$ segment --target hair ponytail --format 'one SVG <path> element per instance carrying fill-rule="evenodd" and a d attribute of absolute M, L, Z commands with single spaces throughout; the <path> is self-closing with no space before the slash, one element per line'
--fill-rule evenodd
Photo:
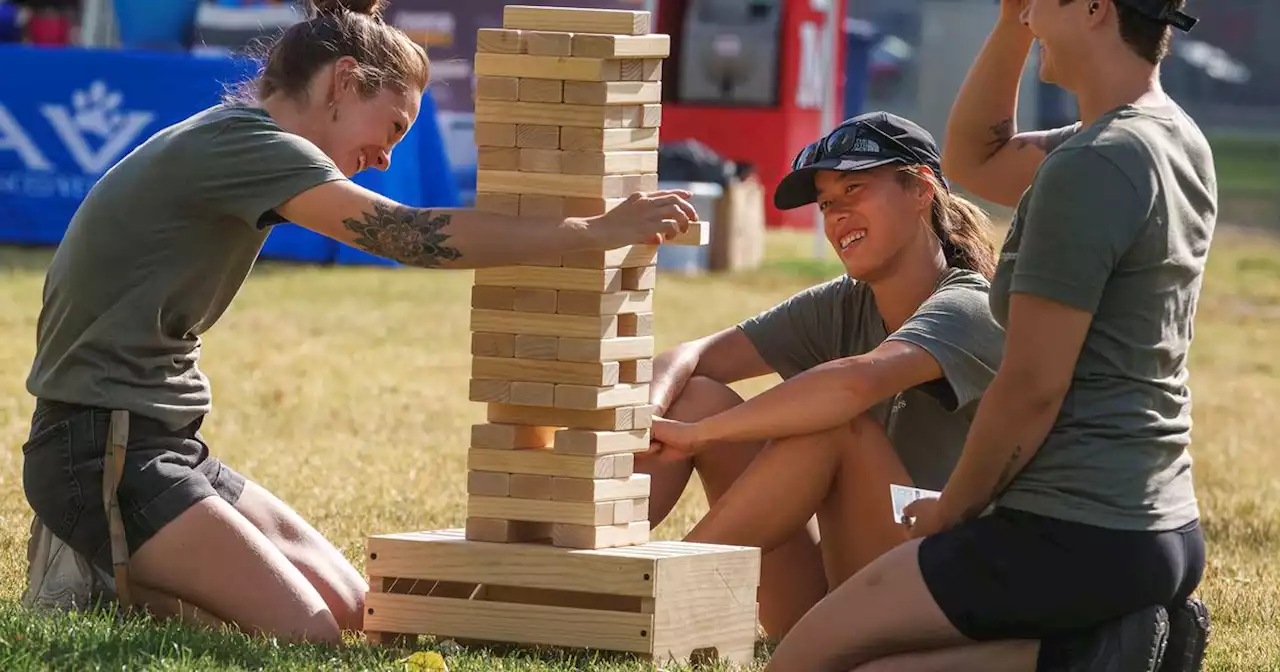
<path fill-rule="evenodd" d="M 965 198 L 947 190 L 932 173 L 912 167 L 902 171 L 933 186 L 934 196 L 931 217 L 931 225 L 941 244 L 948 265 L 977 272 L 989 280 L 994 276 L 996 265 L 996 250 L 991 234 L 993 227 L 989 216 L 983 209 Z"/>

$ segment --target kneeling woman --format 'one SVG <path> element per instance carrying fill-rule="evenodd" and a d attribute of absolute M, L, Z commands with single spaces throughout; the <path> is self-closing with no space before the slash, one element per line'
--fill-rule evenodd
<path fill-rule="evenodd" d="M 825 233 L 846 270 L 841 276 L 799 292 L 781 304 L 735 326 L 664 352 L 655 363 L 653 449 L 638 457 L 637 470 L 652 474 L 650 517 L 658 525 L 676 504 L 694 470 L 701 478 L 712 509 L 688 536 L 688 540 L 756 546 L 764 550 L 760 599 L 762 625 L 771 637 L 780 637 L 832 588 L 908 537 L 892 513 L 890 483 L 941 489 L 958 459 L 977 401 L 997 370 L 1003 334 L 988 310 L 989 277 L 994 269 L 994 248 L 983 211 L 949 191 L 932 137 L 915 123 L 878 111 L 851 119 L 800 153 L 775 194 L 775 205 L 788 210 L 815 202 L 823 216 Z M 785 382 L 745 402 L 727 385 L 774 372 Z M 821 543 L 808 525 L 816 515 Z"/>

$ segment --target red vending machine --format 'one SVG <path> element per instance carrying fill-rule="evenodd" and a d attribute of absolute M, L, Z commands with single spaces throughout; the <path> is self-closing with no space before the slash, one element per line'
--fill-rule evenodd
<path fill-rule="evenodd" d="M 772 207 L 772 188 L 789 169 L 792 158 L 804 146 L 838 123 L 844 97 L 844 36 L 845 0 L 658 0 L 656 31 L 672 35 L 672 54 L 664 64 L 662 138 L 663 144 L 688 139 L 700 141 L 727 159 L 752 165 L 768 191 L 766 222 L 771 227 L 812 228 L 816 218 L 811 208 L 780 212 Z"/>

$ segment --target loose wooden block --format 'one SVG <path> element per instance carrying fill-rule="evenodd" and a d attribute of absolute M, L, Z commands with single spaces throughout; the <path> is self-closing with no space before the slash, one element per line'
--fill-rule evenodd
<path fill-rule="evenodd" d="M 557 196 L 548 196 L 537 194 L 520 194 L 518 204 L 519 214 L 523 216 L 550 217 L 566 217 L 565 210 L 565 198 Z M 563 256 L 560 263 L 563 265 Z"/>
<path fill-rule="evenodd" d="M 657 188 L 657 174 L 630 175 L 572 175 L 545 173 L 528 173 L 515 171 L 487 170 L 477 170 L 477 191 L 516 193 L 534 193 L 583 198 L 622 199 L 637 191 L 651 191 Z"/>
<path fill-rule="evenodd" d="M 555 387 L 553 383 L 525 381 L 513 381 L 486 379 L 472 379 L 469 386 L 469 401 L 488 403 L 501 403 L 534 406 L 555 406 Z"/>
<path fill-rule="evenodd" d="M 568 384 L 555 385 L 554 406 L 558 408 L 593 410 L 643 404 L 649 401 L 650 389 L 648 384 L 620 383 L 608 386 L 595 386 Z"/>
<path fill-rule="evenodd" d="M 654 150 L 619 150 L 615 151 L 565 151 L 560 160 L 560 172 L 568 174 L 625 174 L 656 173 L 658 169 L 658 152 Z"/>
<path fill-rule="evenodd" d="M 588 250 L 565 253 L 561 258 L 562 265 L 566 267 L 579 268 L 621 268 L 656 265 L 659 247 L 655 245 L 631 245 L 604 251 L 594 251 Z"/>
<path fill-rule="evenodd" d="M 494 543 L 515 543 L 550 542 L 552 535 L 552 525 L 547 523 L 538 523 L 526 521 L 516 521 L 467 517 L 464 538 L 474 541 Z"/>
<path fill-rule="evenodd" d="M 584 57 L 613 58 L 650 58 L 661 59 L 670 57 L 670 36 L 665 34 L 632 35 L 626 34 L 611 35 L 593 34 L 579 34 L 572 37 L 572 55 Z"/>
<path fill-rule="evenodd" d="M 639 10 L 622 10 L 506 5 L 503 14 L 503 28 L 536 31 L 561 31 L 571 33 L 589 33 L 635 35 L 642 35 L 650 33 L 651 17 L 650 12 Z"/>
<path fill-rule="evenodd" d="M 502 28 L 482 28 L 477 30 L 476 45 L 477 51 L 483 53 L 508 54 L 520 54 L 525 52 L 525 39 L 522 31 Z"/>
<path fill-rule="evenodd" d="M 477 193 L 475 199 L 475 210 L 511 216 L 519 215 L 520 196 L 515 194 L 495 193 Z"/>
<path fill-rule="evenodd" d="M 662 59 L 647 59 L 629 59 L 620 61 L 620 79 L 624 81 L 661 81 L 662 67 Z"/>
<path fill-rule="evenodd" d="M 539 449 L 548 448 L 554 445 L 559 427 L 522 424 L 507 424 L 487 423 L 473 425 L 471 429 L 470 447 L 484 449 Z"/>
<path fill-rule="evenodd" d="M 710 223 L 703 221 L 690 222 L 688 229 L 683 233 L 673 238 L 667 240 L 665 244 L 695 246 L 704 246 L 710 244 Z"/>
<path fill-rule="evenodd" d="M 516 100 L 526 102 L 551 103 L 563 103 L 563 80 L 536 79 L 530 78 L 519 78 L 516 92 L 517 98 L 493 98 L 497 100 Z"/>
<path fill-rule="evenodd" d="M 633 383 L 648 383 L 652 381 L 653 375 L 653 358 L 639 358 L 620 362 L 619 378 L 620 382 Z"/>
<path fill-rule="evenodd" d="M 514 101 L 519 100 L 519 79 L 514 77 L 481 76 L 476 78 L 474 88 L 476 99 Z"/>
<path fill-rule="evenodd" d="M 571 56 L 573 51 L 573 34 L 569 32 L 525 30 L 525 52 L 532 55 L 559 56 Z"/>
<path fill-rule="evenodd" d="M 653 290 L 656 286 L 657 274 L 657 270 L 656 266 L 642 266 L 642 267 L 621 268 L 621 285 L 623 290 Z"/>
<path fill-rule="evenodd" d="M 514 357 L 523 359 L 546 360 L 557 360 L 559 351 L 559 337 L 540 335 L 522 335 L 515 335 Z"/>
<path fill-rule="evenodd" d="M 519 170 L 520 160 L 520 150 L 514 147 L 477 146 L 477 170 Z"/>
<path fill-rule="evenodd" d="M 562 83 L 562 100 L 566 103 L 592 105 L 629 105 L 660 104 L 662 95 L 661 82 L 624 81 L 590 82 L 571 81 Z"/>
<path fill-rule="evenodd" d="M 557 359 L 561 361 L 580 362 L 607 362 L 614 361 L 621 362 L 619 376 L 626 370 L 625 361 L 654 357 L 654 341 L 652 336 L 641 337 L 625 337 L 601 339 L 593 339 L 561 337 L 558 341 Z M 620 378 L 620 382 L 649 382 L 647 381 L 624 381 Z"/>
<path fill-rule="evenodd" d="M 468 452 L 467 470 L 533 475 L 570 477 L 594 479 L 599 478 L 629 477 L 633 472 L 634 456 L 629 453 L 593 456 L 569 455 L 546 450 L 492 450 L 471 448 Z M 503 515 L 479 517 L 526 519 L 519 516 L 512 517 Z"/>
<path fill-rule="evenodd" d="M 592 430 L 619 431 L 641 429 L 647 429 L 652 426 L 652 409 L 649 405 L 599 410 L 588 410 L 562 409 L 489 403 L 487 407 L 486 418 L 489 423 L 522 424 Z"/>
<path fill-rule="evenodd" d="M 509 493 L 505 495 L 513 498 L 547 500 L 553 499 L 553 477 L 542 475 L 518 474 L 511 474 L 509 481 Z M 468 493 L 472 495 L 481 493 Z"/>
<path fill-rule="evenodd" d="M 472 309 L 470 319 L 470 331 L 503 334 L 557 336 L 588 338 L 613 338 L 618 336 L 619 322 L 625 316 L 586 316 L 534 313 L 497 310 Z"/>
<path fill-rule="evenodd" d="M 608 293 L 586 292 L 562 290 L 557 293 L 555 311 L 564 314 L 591 315 L 612 315 L 641 312 L 653 312 L 653 290 L 625 291 Z"/>
<path fill-rule="evenodd" d="M 475 102 L 475 118 L 477 123 L 508 123 L 607 129 L 626 129 L 657 126 L 653 119 L 660 121 L 660 113 L 654 113 L 655 108 L 660 110 L 660 105 L 579 105 L 556 102 L 532 102 L 480 99 Z"/>
<path fill-rule="evenodd" d="M 612 81 L 622 79 L 622 64 L 635 62 L 612 59 L 584 58 L 500 53 L 487 53 L 477 52 L 474 57 L 474 72 L 476 76 L 502 76 L 536 78 L 572 81 Z M 628 71 L 632 80 L 641 80 L 642 69 L 637 65 L 630 65 Z"/>
<path fill-rule="evenodd" d="M 516 131 L 516 125 L 512 123 L 475 123 L 474 128 L 474 135 L 476 147 L 515 147 L 517 138 Z"/>
<path fill-rule="evenodd" d="M 561 127 L 542 124 L 516 124 L 515 129 L 515 146 L 520 148 L 539 149 L 559 149 Z"/>
<path fill-rule="evenodd" d="M 518 170 L 528 172 L 560 173 L 564 172 L 562 163 L 565 152 L 557 149 L 521 149 L 518 164 Z"/>
<path fill-rule="evenodd" d="M 622 275 L 632 269 L 593 269 L 559 268 L 528 266 L 504 266 L 477 269 L 473 272 L 475 285 L 491 286 L 603 292 L 621 291 Z"/>
<path fill-rule="evenodd" d="M 365 597 L 364 630 L 373 635 L 423 635 L 466 642 L 562 647 L 625 652 L 643 656 L 658 666 L 693 663 L 697 652 L 713 651 L 718 660 L 739 666 L 753 663 L 757 636 L 757 598 L 761 554 L 758 548 L 648 540 L 648 521 L 608 526 L 552 525 L 552 543 L 495 543 L 466 539 L 486 526 L 468 521 L 468 528 L 378 535 L 367 538 L 365 567 L 372 587 Z"/>
<path fill-rule="evenodd" d="M 475 471 L 469 471 L 467 475 L 468 480 L 467 487 L 467 494 L 474 495 L 504 497 L 509 495 L 510 489 L 511 474 L 499 472 Z"/>
<path fill-rule="evenodd" d="M 651 433 L 649 429 L 639 429 L 619 431 L 607 431 L 576 429 L 562 429 L 554 432 L 553 450 L 558 453 L 576 455 L 587 455 L 591 456 L 645 452 L 650 446 Z"/>
<path fill-rule="evenodd" d="M 471 354 L 479 356 L 492 357 L 513 357 L 516 335 L 504 333 L 486 333 L 478 332 L 472 334 Z"/>
<path fill-rule="evenodd" d="M 560 148 L 566 150 L 600 151 L 619 150 L 658 150 L 660 140 L 659 127 L 627 128 L 601 128 L 569 127 L 562 129 L 560 140 Z"/>
<path fill-rule="evenodd" d="M 617 325 L 615 337 L 653 336 L 653 324 L 654 320 L 653 313 L 635 313 L 617 315 Z"/>
<path fill-rule="evenodd" d="M 616 362 L 578 362 L 513 358 L 472 357 L 472 378 L 481 380 L 517 381 L 572 384 L 598 386 L 617 385 L 620 365 Z"/>
<path fill-rule="evenodd" d="M 592 217 L 604 214 L 626 200 L 623 198 L 606 198 L 564 197 L 564 217 Z M 594 268 L 596 266 L 582 266 Z"/>

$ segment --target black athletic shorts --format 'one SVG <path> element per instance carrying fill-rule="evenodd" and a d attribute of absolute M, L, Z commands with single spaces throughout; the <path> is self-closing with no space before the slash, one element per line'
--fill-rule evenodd
<path fill-rule="evenodd" d="M 1206 563 L 1204 539 L 1198 521 L 1172 531 L 1154 532 L 1112 530 L 999 507 L 990 515 L 970 520 L 940 534 L 923 539 L 917 555 L 925 583 L 943 612 L 962 634 L 974 640 L 1038 639 L 1050 647 L 1055 637 L 1091 629 L 1151 606 L 1180 607 L 1200 583 Z"/>
<path fill-rule="evenodd" d="M 23 483 L 25 495 L 35 514 L 56 536 L 107 572 L 112 569 L 110 541 L 102 487 L 111 410 L 37 399 L 28 441 L 23 445 Z M 117 493 L 126 539 L 131 555 L 158 531 L 204 497 L 218 496 L 234 505 L 243 491 L 246 479 L 211 456 L 199 433 L 201 419 L 174 432 L 154 419 L 131 413 L 125 463 Z"/>

